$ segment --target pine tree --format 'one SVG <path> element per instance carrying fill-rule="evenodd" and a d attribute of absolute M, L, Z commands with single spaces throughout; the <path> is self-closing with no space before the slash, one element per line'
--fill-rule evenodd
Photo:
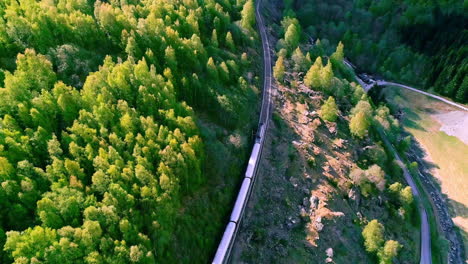
<path fill-rule="evenodd" d="M 300 48 L 301 47 L 297 47 L 293 53 L 291 57 L 294 63 L 294 71 L 295 71 L 299 72 L 304 70 L 306 67 L 306 59 Z"/>
<path fill-rule="evenodd" d="M 217 80 L 218 78 L 218 71 L 216 66 L 212 57 L 210 57 L 207 63 L 207 67 L 208 73 L 212 79 Z"/>
<path fill-rule="evenodd" d="M 336 61 L 338 62 L 342 62 L 344 58 L 344 50 L 343 52 L 344 47 L 343 42 L 342 44 L 341 40 L 336 48 L 336 51 L 331 55 L 331 59 Z"/>
<path fill-rule="evenodd" d="M 370 124 L 370 122 L 369 118 L 363 111 L 359 112 L 351 118 L 349 125 L 351 133 L 355 136 L 359 138 L 363 138 L 366 134 L 367 135 Z"/>
<path fill-rule="evenodd" d="M 297 45 L 298 46 L 300 38 L 300 32 L 297 25 L 293 23 L 294 24 L 290 24 L 286 31 L 285 36 L 285 40 L 286 44 L 288 47 L 289 51 L 296 49 Z"/>
<path fill-rule="evenodd" d="M 322 89 L 326 90 L 326 91 L 330 90 L 330 89 L 332 85 L 332 80 L 334 76 L 331 62 L 329 61 L 325 67 L 324 66 L 320 72 L 320 82 Z"/>
<path fill-rule="evenodd" d="M 217 34 L 217 33 L 216 29 L 213 29 L 211 38 L 211 42 L 214 47 L 218 47 L 219 45 Z"/>
<path fill-rule="evenodd" d="M 235 51 L 235 46 L 233 38 L 231 32 L 227 32 L 225 40 L 226 46 L 230 49 L 228 50 Z"/>
<path fill-rule="evenodd" d="M 327 100 L 322 106 L 320 110 L 320 117 L 325 120 L 327 121 L 334 122 L 336 121 L 338 113 L 338 109 L 334 98 L 331 95 Z"/>
<path fill-rule="evenodd" d="M 317 89 L 321 87 L 320 73 L 321 73 L 323 65 L 322 66 L 322 61 L 321 57 L 317 57 L 317 58 L 306 74 L 304 78 L 304 84 L 311 88 L 313 88 Z"/>
<path fill-rule="evenodd" d="M 248 0 L 244 5 L 241 14 L 241 25 L 244 29 L 249 30 L 253 30 L 253 27 L 255 23 L 255 11 L 254 4 L 252 0 Z"/>
<path fill-rule="evenodd" d="M 285 67 L 284 63 L 284 59 L 281 55 L 277 60 L 274 67 L 273 72 L 274 76 L 278 82 L 283 83 L 284 79 Z"/>
<path fill-rule="evenodd" d="M 402 248 L 402 247 L 398 241 L 391 240 L 387 240 L 389 241 L 386 241 L 384 246 L 378 251 L 379 264 L 389 264 L 393 263 L 393 260 L 398 254 L 399 249 Z"/>

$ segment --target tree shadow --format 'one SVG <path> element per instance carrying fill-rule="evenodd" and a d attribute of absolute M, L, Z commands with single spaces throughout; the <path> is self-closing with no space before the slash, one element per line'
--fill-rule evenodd
<path fill-rule="evenodd" d="M 465 218 L 468 218 L 468 207 L 464 204 L 454 200 L 448 198 L 448 205 L 449 211 L 450 213 L 453 217 L 458 216 Z"/>
<path fill-rule="evenodd" d="M 461 228 L 457 228 L 452 221 L 452 217 L 460 216 L 465 218 L 468 217 L 468 207 L 465 205 L 449 198 L 446 194 L 442 193 L 441 186 L 441 181 L 432 174 L 432 169 L 439 168 L 439 166 L 425 159 L 427 153 L 417 141 L 412 138 L 411 146 L 407 154 L 409 161 L 418 163 L 419 177 L 427 194 L 433 205 L 433 208 L 436 213 L 439 227 L 443 230 L 443 234 L 450 244 L 449 253 L 450 258 L 463 259 L 465 255 L 465 250 L 462 237 L 468 238 L 468 235 Z M 409 133 L 403 132 L 407 135 Z"/>

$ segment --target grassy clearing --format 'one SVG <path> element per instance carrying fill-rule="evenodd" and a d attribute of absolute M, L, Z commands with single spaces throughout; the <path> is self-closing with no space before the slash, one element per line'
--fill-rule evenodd
<path fill-rule="evenodd" d="M 446 195 L 449 203 L 449 209 L 454 222 L 461 230 L 464 237 L 465 251 L 468 251 L 468 238 L 466 235 L 468 231 L 468 191 L 468 145 L 455 136 L 449 136 L 444 132 L 440 131 L 441 125 L 434 116 L 438 114 L 457 110 L 440 102 L 435 101 L 425 96 L 399 88 L 392 87 L 386 89 L 385 93 L 390 101 L 391 105 L 404 109 L 404 113 L 403 126 L 420 144 L 426 153 L 426 162 L 432 167 L 431 172 L 435 177 L 440 186 L 442 193 Z M 427 204 L 430 201 L 422 201 Z M 434 212 L 427 212 L 431 214 Z"/>

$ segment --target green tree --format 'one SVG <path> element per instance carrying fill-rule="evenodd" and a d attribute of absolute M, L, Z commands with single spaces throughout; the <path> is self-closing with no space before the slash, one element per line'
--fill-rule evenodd
<path fill-rule="evenodd" d="M 284 57 L 283 56 L 279 56 L 277 60 L 273 69 L 273 72 L 274 76 L 278 82 L 283 83 L 284 79 L 285 69 L 284 61 Z"/>
<path fill-rule="evenodd" d="M 342 62 L 344 58 L 344 46 L 342 42 L 340 41 L 337 47 L 336 46 L 336 51 L 331 55 L 331 59 L 338 62 Z"/>
<path fill-rule="evenodd" d="M 322 89 L 325 89 L 326 91 L 331 89 L 332 84 L 332 80 L 334 76 L 331 62 L 329 61 L 326 66 L 321 69 L 320 74 L 320 81 Z"/>
<path fill-rule="evenodd" d="M 385 173 L 381 168 L 381 167 L 375 164 L 371 166 L 366 170 L 366 174 L 369 181 L 375 184 L 375 185 L 379 191 L 383 191 L 385 188 L 386 181 L 385 178 Z"/>
<path fill-rule="evenodd" d="M 364 112 L 363 113 L 362 111 L 353 116 L 352 115 L 349 125 L 351 133 L 355 136 L 362 139 L 365 135 L 367 135 L 369 127 L 370 127 L 370 121 L 369 119 Z"/>
<path fill-rule="evenodd" d="M 412 190 L 410 186 L 407 186 L 401 190 L 399 194 L 399 197 L 401 202 L 405 207 L 409 207 L 413 202 L 414 199 L 413 196 Z"/>
<path fill-rule="evenodd" d="M 323 66 L 321 57 L 317 57 L 317 58 L 306 74 L 304 78 L 304 84 L 312 88 L 320 88 L 321 84 L 320 76 L 320 72 L 322 71 Z"/>
<path fill-rule="evenodd" d="M 393 260 L 398 254 L 399 249 L 402 248 L 402 247 L 398 241 L 391 240 L 387 240 L 389 241 L 386 241 L 384 247 L 379 250 L 377 254 L 379 259 L 379 264 L 389 264 L 393 263 Z"/>
<path fill-rule="evenodd" d="M 285 41 L 289 51 L 296 49 L 297 45 L 298 46 L 300 38 L 300 31 L 298 27 L 299 26 L 294 23 L 289 25 L 285 33 Z"/>
<path fill-rule="evenodd" d="M 207 63 L 207 68 L 209 76 L 213 79 L 216 80 L 218 79 L 218 70 L 216 66 L 212 57 L 210 57 Z"/>
<path fill-rule="evenodd" d="M 382 246 L 384 242 L 384 226 L 375 219 L 371 221 L 363 228 L 362 235 L 364 239 L 364 244 L 367 251 L 367 252 L 372 253 L 377 253 L 377 252 Z"/>
<path fill-rule="evenodd" d="M 230 49 L 228 50 L 235 51 L 235 45 L 232 34 L 231 32 L 227 32 L 225 39 L 226 46 Z"/>
<path fill-rule="evenodd" d="M 338 108 L 336 104 L 335 100 L 331 95 L 327 100 L 322 106 L 320 110 L 320 117 L 323 119 L 327 121 L 334 122 L 336 121 L 338 114 Z"/>
<path fill-rule="evenodd" d="M 300 48 L 301 47 L 297 47 L 294 51 L 291 57 L 294 63 L 294 70 L 298 72 L 300 72 L 306 69 L 307 62 L 305 57 Z"/>
<path fill-rule="evenodd" d="M 46 249 L 54 243 L 57 239 L 57 235 L 55 230 L 48 228 L 44 228 L 40 226 L 36 226 L 33 228 L 29 228 L 22 233 L 15 231 L 11 231 L 7 232 L 7 239 L 4 248 L 7 252 L 10 252 L 14 259 L 24 259 L 30 262 L 33 258 L 37 261 L 45 261 Z"/>
<path fill-rule="evenodd" d="M 253 27 L 255 23 L 255 9 L 254 4 L 252 0 L 247 0 L 249 1 L 246 1 L 243 7 L 241 14 L 241 25 L 244 29 L 249 30 L 253 30 Z"/>
<path fill-rule="evenodd" d="M 213 29 L 211 39 L 211 43 L 214 47 L 218 47 L 219 45 L 217 33 L 216 29 Z"/>

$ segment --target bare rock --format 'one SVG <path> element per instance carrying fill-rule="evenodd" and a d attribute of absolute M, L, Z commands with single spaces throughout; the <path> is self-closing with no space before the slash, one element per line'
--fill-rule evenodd
<path fill-rule="evenodd" d="M 333 261 L 333 259 L 329 257 L 328 256 L 325 260 L 325 263 L 332 263 Z"/>
<path fill-rule="evenodd" d="M 356 200 L 357 196 L 356 197 L 356 193 L 354 189 L 350 189 L 348 193 L 348 197 L 352 200 Z"/>
<path fill-rule="evenodd" d="M 324 226 L 325 225 L 320 222 L 315 222 L 314 225 L 317 231 L 318 232 L 322 231 L 324 227 Z"/>
<path fill-rule="evenodd" d="M 301 207 L 300 211 L 300 215 L 304 220 L 308 218 L 309 216 L 305 208 L 303 207 Z"/>
<path fill-rule="evenodd" d="M 325 252 L 326 252 L 326 255 L 330 258 L 334 257 L 333 256 L 333 249 L 332 248 L 328 248 Z"/>
<path fill-rule="evenodd" d="M 317 208 L 318 204 L 319 198 L 314 195 L 312 195 L 309 200 L 310 204 L 310 208 L 313 209 Z"/>
<path fill-rule="evenodd" d="M 331 135 L 332 133 L 333 135 L 336 134 L 337 130 L 336 123 L 333 123 L 327 122 L 326 125 L 327 123 L 327 127 Z"/>

